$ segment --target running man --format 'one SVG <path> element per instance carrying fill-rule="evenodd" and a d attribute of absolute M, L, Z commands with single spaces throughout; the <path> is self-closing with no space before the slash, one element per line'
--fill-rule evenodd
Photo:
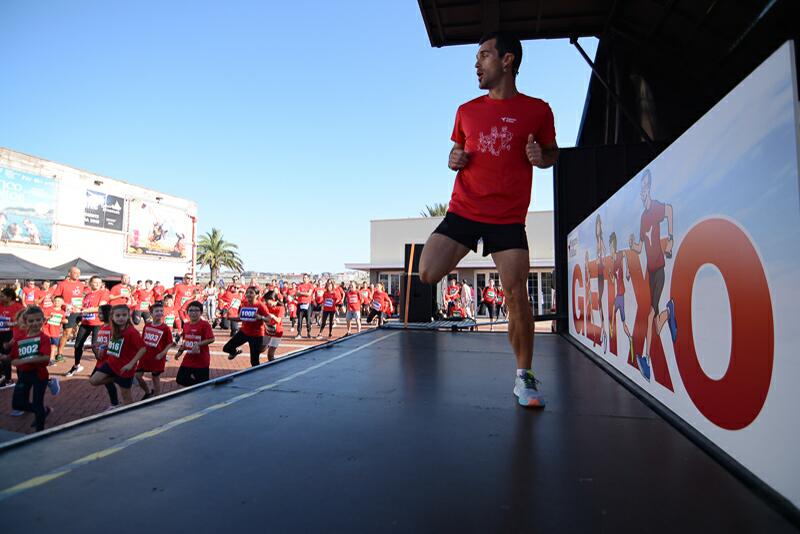
<path fill-rule="evenodd" d="M 458 172 L 447 214 L 424 246 L 420 263 L 420 276 L 423 283 L 435 284 L 454 268 L 470 249 L 477 251 L 478 241 L 483 239 L 483 256 L 491 254 L 506 292 L 509 316 L 509 339 L 516 357 L 517 371 L 513 390 L 521 406 L 543 407 L 545 403 L 532 370 L 534 322 L 527 294 L 527 281 L 530 265 L 525 222 L 532 189 L 532 167 L 550 168 L 558 157 L 553 114 L 547 102 L 517 92 L 515 81 L 522 59 L 522 49 L 520 41 L 504 33 L 492 33 L 481 38 L 475 66 L 480 89 L 489 90 L 487 94 L 461 105 L 457 112 L 452 137 L 454 145 L 450 152 L 448 167 Z"/>
<path fill-rule="evenodd" d="M 84 283 L 80 280 L 80 269 L 76 267 L 72 267 L 69 271 L 67 278 L 58 284 L 53 296 L 59 295 L 63 296 L 65 302 L 69 313 L 67 322 L 64 328 L 63 334 L 59 343 L 57 354 L 62 355 L 64 352 L 64 347 L 68 340 L 72 338 L 79 321 L 84 295 L 88 290 Z"/>
<path fill-rule="evenodd" d="M 651 299 L 651 310 L 649 311 L 644 351 L 644 355 L 636 355 L 641 373 L 648 382 L 651 378 L 650 350 L 654 327 L 655 325 L 655 335 L 660 335 L 664 325 L 668 322 L 673 343 L 677 340 L 677 326 L 673 299 L 668 300 L 665 310 L 658 312 L 665 279 L 665 258 L 671 258 L 674 244 L 673 233 L 673 210 L 671 205 L 662 203 L 651 198 L 652 177 L 648 168 L 643 174 L 640 194 L 644 209 L 641 216 L 639 242 L 635 242 L 633 233 L 629 238 L 629 248 L 638 254 L 645 248 L 647 260 L 648 282 Z M 667 219 L 668 237 L 666 247 L 662 250 L 660 229 L 663 219 Z"/>
<path fill-rule="evenodd" d="M 605 317 L 603 307 L 605 283 L 605 262 L 606 252 L 600 215 L 596 215 L 595 227 L 597 262 L 597 267 L 598 273 L 597 277 L 598 283 L 598 306 L 600 318 L 600 340 L 604 353 L 608 350 L 608 337 L 605 331 Z"/>

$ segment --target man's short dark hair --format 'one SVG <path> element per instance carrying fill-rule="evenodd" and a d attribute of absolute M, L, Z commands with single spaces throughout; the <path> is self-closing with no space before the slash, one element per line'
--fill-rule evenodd
<path fill-rule="evenodd" d="M 491 32 L 483 35 L 479 42 L 479 46 L 492 39 L 496 39 L 496 49 L 501 60 L 507 52 L 514 55 L 513 68 L 514 75 L 518 74 L 522 59 L 522 49 L 521 42 L 514 35 L 504 32 Z"/>

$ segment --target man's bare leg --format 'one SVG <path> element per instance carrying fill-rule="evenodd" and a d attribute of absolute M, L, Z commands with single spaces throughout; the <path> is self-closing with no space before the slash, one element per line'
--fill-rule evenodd
<path fill-rule="evenodd" d="M 458 263 L 469 251 L 467 247 L 448 237 L 442 234 L 434 233 L 428 239 L 423 249 L 420 260 L 419 271 L 421 282 L 428 284 L 436 284 L 446 275 L 454 269 Z"/>
<path fill-rule="evenodd" d="M 508 332 L 509 340 L 516 357 L 517 369 L 531 369 L 534 341 L 534 321 L 528 298 L 527 283 L 529 269 L 529 254 L 527 250 L 521 249 L 513 249 L 491 254 L 498 269 L 503 287 L 505 291 L 509 322 Z"/>

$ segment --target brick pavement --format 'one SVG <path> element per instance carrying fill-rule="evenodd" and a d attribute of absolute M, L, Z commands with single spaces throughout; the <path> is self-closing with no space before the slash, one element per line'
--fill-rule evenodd
<path fill-rule="evenodd" d="M 73 363 L 71 347 L 65 347 L 65 360 L 48 368 L 51 375 L 59 378 L 61 385 L 61 393 L 55 398 L 48 391 L 45 395 L 45 405 L 53 408 L 53 412 L 47 419 L 46 428 L 51 428 L 102 412 L 110 405 L 105 387 L 94 387 L 89 384 L 88 379 L 95 365 L 95 360 L 90 350 L 85 350 L 82 362 L 85 370 L 69 378 L 64 376 Z M 244 352 L 231 362 L 222 351 L 223 344 L 229 339 L 228 332 L 217 328 L 215 333 L 216 342 L 211 345 L 211 359 L 210 378 L 214 378 L 249 367 L 249 353 L 245 344 L 242 348 Z M 13 388 L 0 389 L 0 429 L 22 434 L 32 433 L 33 413 L 15 417 L 9 416 Z M 303 338 L 297 341 L 290 333 L 287 324 L 286 329 L 287 335 L 282 341 L 277 353 L 278 358 L 309 347 L 318 345 L 327 341 L 327 337 L 321 340 Z M 175 380 L 180 361 L 176 362 L 171 356 L 161 377 L 162 392 L 169 392 L 179 388 Z M 144 392 L 135 381 L 132 390 L 135 401 L 142 398 Z M 345 332 L 344 326 L 335 326 L 333 340 L 343 336 Z M 550 332 L 550 323 L 537 323 L 537 332 Z M 507 325 L 496 325 L 495 331 L 506 330 Z M 263 353 L 261 362 L 268 361 Z M 481 327 L 482 332 L 489 329 Z M 313 333 L 317 331 L 314 326 Z"/>

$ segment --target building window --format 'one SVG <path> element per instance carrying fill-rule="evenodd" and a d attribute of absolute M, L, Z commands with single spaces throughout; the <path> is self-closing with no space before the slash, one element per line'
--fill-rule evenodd
<path fill-rule="evenodd" d="M 529 272 L 528 279 L 528 293 L 529 297 L 532 302 L 533 310 L 534 315 L 539 314 L 539 277 L 537 272 Z"/>

